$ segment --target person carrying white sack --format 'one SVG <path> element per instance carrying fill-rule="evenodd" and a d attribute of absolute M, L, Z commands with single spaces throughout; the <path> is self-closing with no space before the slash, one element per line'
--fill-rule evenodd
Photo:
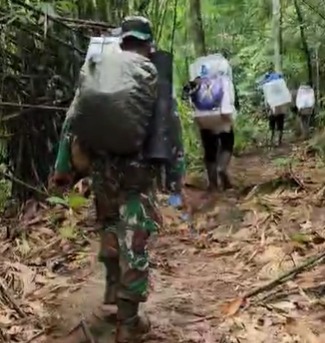
<path fill-rule="evenodd" d="M 310 123 L 311 118 L 314 113 L 315 105 L 315 93 L 313 88 L 309 84 L 305 84 L 300 86 L 295 95 L 294 93 L 295 99 L 295 105 L 292 111 L 297 114 L 301 132 L 304 139 L 307 139 L 309 135 L 309 131 Z"/>
<path fill-rule="evenodd" d="M 188 94 L 194 109 L 194 119 L 199 127 L 204 153 L 204 161 L 208 176 L 209 190 L 216 190 L 221 185 L 224 190 L 232 187 L 228 174 L 228 167 L 233 153 L 234 143 L 234 139 L 233 120 L 236 113 L 236 108 L 235 103 L 239 107 L 238 99 L 232 79 L 232 72 L 228 61 L 220 54 L 215 54 L 198 59 L 196 63 L 201 65 L 201 70 L 196 74 L 200 74 L 194 80 L 184 87 L 184 93 Z M 194 69 L 196 67 L 194 62 Z"/>
<path fill-rule="evenodd" d="M 282 145 L 284 128 L 285 118 L 288 114 L 292 98 L 291 94 L 288 88 L 283 73 L 275 72 L 272 66 L 264 76 L 264 77 L 260 84 L 262 88 L 264 96 L 265 104 L 266 111 L 268 115 L 269 126 L 271 133 L 271 146 L 275 145 L 274 144 L 275 132 L 278 131 L 278 145 Z"/>

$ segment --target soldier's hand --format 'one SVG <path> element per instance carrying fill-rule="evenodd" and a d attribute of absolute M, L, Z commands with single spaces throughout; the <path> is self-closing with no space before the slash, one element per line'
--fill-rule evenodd
<path fill-rule="evenodd" d="M 53 175 L 50 176 L 49 181 L 49 189 L 60 188 L 65 188 L 70 187 L 73 181 L 73 175 L 72 175 L 69 173 L 54 172 Z"/>
<path fill-rule="evenodd" d="M 83 196 L 87 198 L 89 198 L 89 197 L 91 193 L 91 180 L 89 177 L 79 180 L 74 186 L 74 191 L 75 191 Z"/>

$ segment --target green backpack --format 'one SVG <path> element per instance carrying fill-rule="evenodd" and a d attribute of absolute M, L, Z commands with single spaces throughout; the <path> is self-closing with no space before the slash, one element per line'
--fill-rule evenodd
<path fill-rule="evenodd" d="M 73 132 L 84 147 L 94 152 L 101 151 L 119 155 L 130 155 L 141 151 L 148 134 L 148 130 L 157 96 L 157 70 L 150 60 L 138 54 L 131 52 L 123 51 L 98 55 L 86 62 L 82 70 L 79 89 L 73 112 L 71 126 Z"/>

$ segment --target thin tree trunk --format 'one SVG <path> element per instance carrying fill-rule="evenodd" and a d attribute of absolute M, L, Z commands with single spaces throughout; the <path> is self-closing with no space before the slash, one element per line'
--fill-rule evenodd
<path fill-rule="evenodd" d="M 302 46 L 305 54 L 307 66 L 308 74 L 308 80 L 310 85 L 314 87 L 313 77 L 312 62 L 310 51 L 305 33 L 304 24 L 304 20 L 302 12 L 297 0 L 294 0 L 294 4 L 298 22 L 299 24 L 300 34 Z"/>
<path fill-rule="evenodd" d="M 201 10 L 201 0 L 188 0 L 189 2 L 189 6 L 190 14 L 189 18 L 190 22 L 190 32 L 193 38 L 194 46 L 195 53 L 197 57 L 206 55 L 205 33 L 203 28 L 203 24 Z"/>
<path fill-rule="evenodd" d="M 281 38 L 282 34 L 281 29 L 281 5 L 280 0 L 272 0 L 273 14 L 273 33 L 274 55 L 274 68 L 276 72 L 282 72 L 282 67 L 281 48 Z"/>
<path fill-rule="evenodd" d="M 315 55 L 316 73 L 315 81 L 316 95 L 316 114 L 319 110 L 321 105 L 320 102 L 320 74 L 319 55 L 319 46 L 317 46 L 315 50 Z"/>
<path fill-rule="evenodd" d="M 279 28 L 280 32 L 279 35 L 279 42 L 280 46 L 279 48 L 280 52 L 280 56 L 283 56 L 284 54 L 283 33 L 282 35 L 283 19 L 283 8 L 282 3 L 283 5 L 283 0 L 280 0 L 280 12 L 279 17 L 280 15 L 279 24 Z"/>

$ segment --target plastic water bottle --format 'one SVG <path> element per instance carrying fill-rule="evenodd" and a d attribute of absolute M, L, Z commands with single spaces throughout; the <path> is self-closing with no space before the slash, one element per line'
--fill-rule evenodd
<path fill-rule="evenodd" d="M 208 75 L 208 69 L 206 65 L 202 65 L 201 68 L 200 76 L 203 77 Z"/>

